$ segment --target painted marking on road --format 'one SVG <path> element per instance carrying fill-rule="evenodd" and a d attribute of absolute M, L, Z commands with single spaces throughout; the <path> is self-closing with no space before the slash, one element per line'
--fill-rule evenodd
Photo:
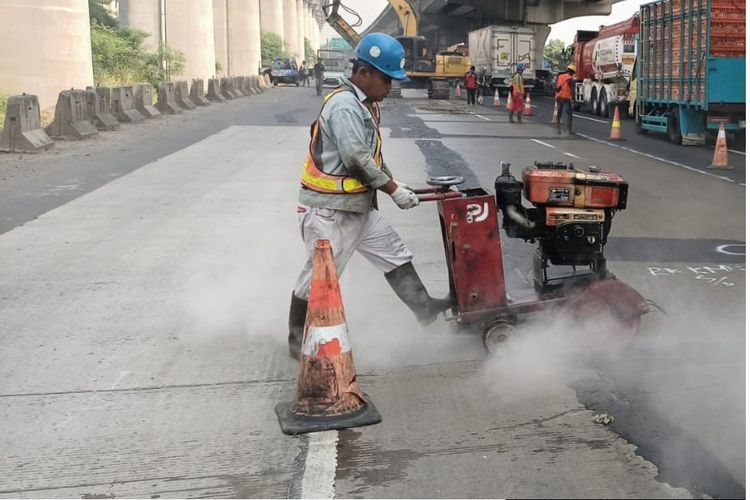
<path fill-rule="evenodd" d="M 337 462 L 337 456 L 338 430 L 328 431 L 307 434 L 308 444 L 307 457 L 305 463 L 305 470 L 302 480 L 300 498 L 335 498 L 335 477 Z"/>
<path fill-rule="evenodd" d="M 635 154 L 683 168 L 698 174 L 704 175 L 732 183 L 738 184 L 739 183 L 727 177 L 717 175 L 677 162 L 673 161 L 633 149 L 628 147 L 615 144 L 580 133 L 575 134 L 579 136 L 603 144 L 616 148 L 631 152 Z"/>
<path fill-rule="evenodd" d="M 575 114 L 572 116 L 579 118 L 595 122 L 608 124 L 609 122 L 605 120 L 602 120 L 585 116 L 576 114 Z"/>
<path fill-rule="evenodd" d="M 471 114 L 487 121 L 491 121 L 491 119 L 478 114 L 472 112 Z"/>
<path fill-rule="evenodd" d="M 562 153 L 567 156 L 572 157 L 577 159 L 581 159 L 582 158 L 574 154 L 566 152 Z"/>
<path fill-rule="evenodd" d="M 745 152 L 729 149 L 727 150 L 733 153 L 738 154 L 745 156 L 746 156 L 746 154 Z"/>
<path fill-rule="evenodd" d="M 529 139 L 533 142 L 540 144 L 549 148 L 556 149 L 556 147 L 555 146 L 544 142 L 540 140 L 534 139 Z"/>
<path fill-rule="evenodd" d="M 421 94 L 425 97 L 428 97 L 428 94 L 426 93 Z"/>
<path fill-rule="evenodd" d="M 724 254 L 736 256 L 746 256 L 745 244 L 728 244 L 726 245 L 721 245 L 716 248 L 717 252 Z M 741 252 L 735 251 L 731 251 L 728 249 L 733 249 L 733 247 L 737 247 L 737 250 L 742 249 Z"/>

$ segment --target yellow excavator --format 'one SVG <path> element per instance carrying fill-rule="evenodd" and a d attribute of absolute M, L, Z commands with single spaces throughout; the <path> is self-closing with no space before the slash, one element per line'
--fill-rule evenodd
<path fill-rule="evenodd" d="M 418 34 L 418 17 L 408 0 L 388 0 L 399 20 L 403 34 L 395 37 L 405 49 L 405 67 L 409 80 L 401 85 L 410 88 L 427 88 L 429 98 L 440 99 L 448 99 L 450 95 L 450 88 L 454 81 L 461 80 L 471 65 L 469 57 L 459 52 L 437 52 L 429 40 Z M 356 12 L 343 5 L 340 0 L 329 0 L 323 7 L 327 21 L 337 33 L 353 47 L 359 42 L 360 36 L 354 29 L 339 13 L 340 8 L 359 18 Z M 355 24 L 361 24 L 361 20 Z"/>

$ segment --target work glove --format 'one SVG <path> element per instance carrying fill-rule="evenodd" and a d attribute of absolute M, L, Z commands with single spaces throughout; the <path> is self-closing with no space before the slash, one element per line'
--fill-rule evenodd
<path fill-rule="evenodd" d="M 392 179 L 397 186 L 405 188 L 409 190 L 411 190 L 411 189 L 408 184 L 401 182 L 395 179 Z"/>
<path fill-rule="evenodd" d="M 407 188 L 399 185 L 390 195 L 398 207 L 402 209 L 409 209 L 415 207 L 419 204 L 419 200 L 417 196 L 414 192 Z"/>

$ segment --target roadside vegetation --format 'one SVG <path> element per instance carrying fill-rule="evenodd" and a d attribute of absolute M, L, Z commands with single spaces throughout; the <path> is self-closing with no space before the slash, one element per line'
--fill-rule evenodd
<path fill-rule="evenodd" d="M 0 94 L 0 129 L 2 129 L 4 125 L 7 106 L 8 96 Z"/>
<path fill-rule="evenodd" d="M 139 30 L 121 26 L 118 20 L 111 16 L 105 7 L 107 0 L 89 0 L 89 7 L 91 26 L 91 39 L 95 86 L 116 86 L 147 82 L 156 87 L 159 82 L 168 81 L 180 75 L 184 69 L 185 58 L 182 53 L 161 43 L 156 52 L 150 52 L 143 46 L 149 34 Z"/>
<path fill-rule="evenodd" d="M 280 36 L 275 33 L 262 31 L 261 36 L 261 65 L 264 67 L 270 67 L 276 58 L 286 58 L 290 56 L 286 49 Z"/>
<path fill-rule="evenodd" d="M 554 72 L 559 72 L 564 70 L 566 66 L 572 62 L 573 52 L 573 45 L 566 47 L 563 41 L 557 39 L 553 39 L 548 42 L 544 49 L 544 57 L 549 63 L 550 69 Z"/>

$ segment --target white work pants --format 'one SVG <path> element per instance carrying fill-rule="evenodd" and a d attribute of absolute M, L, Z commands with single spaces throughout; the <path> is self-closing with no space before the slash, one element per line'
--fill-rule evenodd
<path fill-rule="evenodd" d="M 309 294 L 312 272 L 312 261 L 317 240 L 326 239 L 330 241 L 338 277 L 342 274 L 354 251 L 358 251 L 381 272 L 386 273 L 412 260 L 413 256 L 395 230 L 385 221 L 377 210 L 371 210 L 366 213 L 360 213 L 313 207 L 299 206 L 298 211 L 299 224 L 306 251 L 306 262 L 298 278 L 294 293 L 299 298 L 307 300 Z"/>

